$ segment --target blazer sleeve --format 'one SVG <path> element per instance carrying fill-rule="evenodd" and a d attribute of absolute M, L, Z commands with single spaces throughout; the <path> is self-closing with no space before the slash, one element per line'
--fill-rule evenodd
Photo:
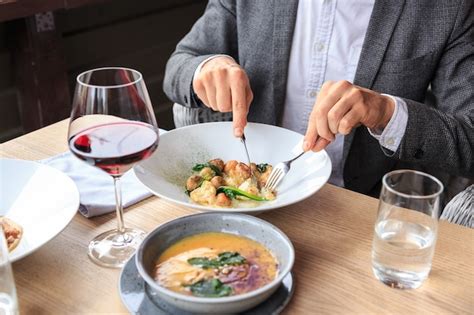
<path fill-rule="evenodd" d="M 192 81 L 194 73 L 199 64 L 206 59 L 215 54 L 225 54 L 233 57 L 238 63 L 237 48 L 237 33 L 235 1 L 225 0 L 210 0 L 202 17 L 198 19 L 190 31 L 179 43 L 167 63 L 163 85 L 163 89 L 165 93 L 172 101 L 188 107 L 198 107 L 203 106 L 192 91 Z"/>
<path fill-rule="evenodd" d="M 405 134 L 395 155 L 401 160 L 418 163 L 465 177 L 474 178 L 474 5 L 474 1 L 466 0 L 460 7 L 450 38 L 446 45 L 431 83 L 431 88 L 435 98 L 435 108 L 407 99 L 408 119 Z"/>

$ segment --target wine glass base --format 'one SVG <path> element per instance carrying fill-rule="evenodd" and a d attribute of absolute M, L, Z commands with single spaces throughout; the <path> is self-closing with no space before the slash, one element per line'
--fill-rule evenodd
<path fill-rule="evenodd" d="M 96 237 L 89 243 L 88 250 L 89 258 L 96 264 L 104 267 L 117 268 L 123 267 L 128 260 L 135 252 L 145 237 L 146 233 L 138 229 L 126 228 L 123 233 L 116 229 L 104 232 Z"/>

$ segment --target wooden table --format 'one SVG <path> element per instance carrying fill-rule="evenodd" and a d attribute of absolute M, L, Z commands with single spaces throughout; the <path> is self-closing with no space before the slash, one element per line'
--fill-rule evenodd
<path fill-rule="evenodd" d="M 296 278 L 296 292 L 284 314 L 347 313 L 373 314 L 390 313 L 396 314 L 413 313 L 435 314 L 444 313 L 474 313 L 474 230 L 441 221 L 432 271 L 429 278 L 419 290 L 403 291 L 389 288 L 374 278 L 371 269 L 371 244 L 378 200 L 331 185 L 327 185 L 308 200 L 260 216 L 282 229 L 292 241 L 296 250 L 296 261 L 293 271 Z M 102 268 L 92 263 L 86 255 L 88 241 L 101 232 L 116 227 L 115 214 L 88 220 L 78 213 L 71 223 L 59 236 L 31 255 L 13 264 L 21 312 L 23 314 L 102 313 L 126 313 L 118 293 L 119 270 Z M 67 122 L 63 121 L 1 145 L 0 156 L 31 160 L 42 159 L 67 150 L 66 141 Z M 125 216 L 125 223 L 149 231 L 160 224 L 178 217 L 193 214 L 194 210 L 153 197 L 127 209 Z"/>

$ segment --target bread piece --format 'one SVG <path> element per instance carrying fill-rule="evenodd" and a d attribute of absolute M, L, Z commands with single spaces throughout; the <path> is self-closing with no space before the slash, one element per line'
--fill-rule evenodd
<path fill-rule="evenodd" d="M 5 238 L 7 242 L 9 252 L 13 251 L 18 245 L 21 239 L 23 234 L 23 230 L 22 227 L 10 219 L 9 219 L 5 217 L 0 217 L 0 225 L 1 225 L 4 232 Z"/>

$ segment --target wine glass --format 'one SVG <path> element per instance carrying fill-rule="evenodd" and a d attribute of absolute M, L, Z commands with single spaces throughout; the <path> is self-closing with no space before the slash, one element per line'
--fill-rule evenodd
<path fill-rule="evenodd" d="M 117 228 L 103 233 L 97 236 L 89 243 L 88 252 L 90 258 L 99 265 L 109 267 L 121 267 L 134 253 L 136 249 L 144 238 L 145 233 L 138 229 L 125 227 L 124 223 L 120 181 L 121 176 L 138 162 L 147 158 L 155 151 L 158 145 L 159 133 L 157 124 L 146 87 L 140 72 L 131 69 L 115 67 L 90 70 L 78 75 L 70 120 L 68 136 L 68 142 L 70 150 L 74 155 L 88 164 L 97 167 L 112 176 L 115 188 L 116 210 L 118 224 Z"/>

